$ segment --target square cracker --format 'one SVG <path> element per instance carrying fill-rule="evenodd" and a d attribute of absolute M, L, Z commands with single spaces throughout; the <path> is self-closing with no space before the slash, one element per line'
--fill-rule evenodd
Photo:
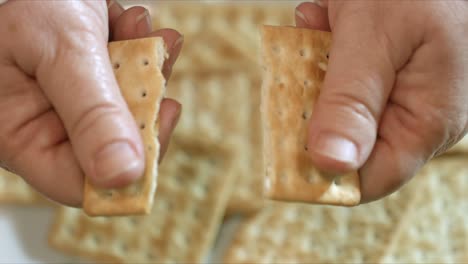
<path fill-rule="evenodd" d="M 230 170 L 232 159 L 227 149 L 195 138 L 182 138 L 174 135 L 166 155 L 166 161 L 161 165 L 158 183 L 158 188 L 151 214 L 143 216 L 109 217 L 89 217 L 78 210 L 70 208 L 63 208 L 56 217 L 55 223 L 49 237 L 51 245 L 62 251 L 99 261 L 126 263 L 201 263 L 214 243 L 214 239 L 220 225 L 232 186 L 233 175 L 226 172 Z"/>
<path fill-rule="evenodd" d="M 227 264 L 256 263 L 260 264 L 267 263 L 378 263 L 391 239 L 398 224 L 411 207 L 414 192 L 418 184 L 411 184 L 398 192 L 380 201 L 351 208 L 331 206 L 312 206 L 304 204 L 295 204 L 267 201 L 264 208 L 257 214 L 242 221 L 226 251 L 222 262 Z"/>
<path fill-rule="evenodd" d="M 293 201 L 350 206 L 358 204 L 360 200 L 359 177 L 357 172 L 331 177 L 320 173 L 311 163 L 307 151 L 307 133 L 308 121 L 319 93 L 320 87 L 323 81 L 328 61 L 327 56 L 331 41 L 331 33 L 290 27 L 282 27 L 264 26 L 262 30 L 262 54 L 264 70 L 261 107 L 263 124 L 264 145 L 263 149 L 266 172 L 264 184 L 264 190 L 267 198 L 278 200 Z"/>
<path fill-rule="evenodd" d="M 165 80 L 161 72 L 162 65 L 166 56 L 165 45 L 162 38 L 158 37 L 114 42 L 108 45 L 110 58 L 114 68 L 114 72 L 122 94 L 136 122 L 140 129 L 145 148 L 146 165 L 144 175 L 136 182 L 122 189 L 105 190 L 93 186 L 87 178 L 85 183 L 83 208 L 87 214 L 92 216 L 103 215 L 114 215 L 147 214 L 151 211 L 156 185 L 160 145 L 157 139 L 159 126 L 157 121 L 160 103 L 164 95 L 165 89 Z"/>

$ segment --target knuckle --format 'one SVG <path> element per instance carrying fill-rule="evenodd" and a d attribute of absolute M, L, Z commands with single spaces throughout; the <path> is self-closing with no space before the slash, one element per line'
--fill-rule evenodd
<path fill-rule="evenodd" d="M 121 115 L 121 110 L 117 105 L 110 102 L 106 102 L 104 103 L 99 103 L 92 106 L 81 114 L 77 116 L 75 120 L 73 120 L 70 126 L 69 134 L 71 138 L 78 138 L 85 133 L 90 129 L 93 129 L 93 127 L 97 127 L 99 123 L 104 121 L 104 118 L 111 116 Z"/>
<path fill-rule="evenodd" d="M 329 98 L 327 103 L 336 106 L 340 108 L 345 112 L 347 116 L 352 116 L 353 119 L 356 120 L 365 125 L 369 125 L 372 127 L 377 127 L 379 113 L 369 104 L 367 100 L 353 93 L 345 92 L 340 92 Z"/>

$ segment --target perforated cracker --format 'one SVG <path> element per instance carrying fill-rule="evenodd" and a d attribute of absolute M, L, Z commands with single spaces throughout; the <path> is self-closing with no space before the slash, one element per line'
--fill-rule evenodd
<path fill-rule="evenodd" d="M 380 201 L 352 208 L 316 206 L 275 202 L 270 202 L 256 215 L 244 221 L 235 233 L 232 244 L 226 252 L 223 263 L 256 263 L 260 264 L 267 263 L 375 263 L 380 260 L 401 218 L 411 209 L 412 196 L 417 185 L 411 184 L 402 190 Z"/>
<path fill-rule="evenodd" d="M 194 137 L 182 139 L 175 134 L 161 167 L 158 182 L 158 189 L 151 214 L 146 216 L 113 217 L 109 218 L 104 217 L 90 218 L 76 209 L 63 209 L 57 217 L 56 222 L 50 235 L 50 241 L 53 246 L 63 251 L 100 261 L 104 261 L 128 263 L 199 263 L 203 260 L 214 241 L 214 237 L 221 222 L 232 184 L 233 177 L 229 174 L 231 158 L 226 150 L 209 143 L 205 143 Z"/>
<path fill-rule="evenodd" d="M 357 172 L 333 177 L 329 177 L 317 171 L 309 158 L 307 151 L 307 131 L 308 123 L 324 77 L 328 60 L 327 56 L 331 40 L 330 33 L 290 27 L 279 27 L 265 26 L 262 30 L 264 77 L 262 88 L 262 107 L 264 145 L 263 150 L 266 169 L 265 184 L 265 196 L 271 199 L 340 205 L 356 205 L 360 201 L 359 178 Z"/>
<path fill-rule="evenodd" d="M 28 205 L 45 204 L 47 203 L 45 199 L 28 185 L 21 177 L 5 170 L 0 168 L 0 204 L 15 204 Z"/>
<path fill-rule="evenodd" d="M 208 101 L 207 106 L 213 109 L 207 110 L 216 120 L 204 135 L 213 133 L 217 131 L 229 137 L 234 132 L 228 127 L 222 126 L 228 123 L 222 120 L 233 120 L 230 116 L 223 117 L 224 110 L 218 107 L 225 105 L 225 108 L 233 108 L 234 112 L 239 111 L 238 116 L 243 115 L 247 109 L 250 120 L 248 125 L 242 125 L 241 140 L 234 147 L 233 152 L 240 152 L 239 158 L 244 160 L 232 168 L 238 176 L 227 210 L 229 214 L 253 212 L 261 208 L 263 199 L 262 190 L 263 162 L 261 158 L 261 145 L 262 141 L 259 109 L 260 99 L 261 74 L 258 68 L 259 51 L 258 32 L 259 26 L 267 23 L 271 24 L 292 25 L 294 21 L 294 9 L 297 4 L 293 1 L 276 1 L 267 5 L 256 2 L 245 2 L 241 4 L 232 2 L 190 2 L 164 1 L 151 9 L 155 28 L 175 28 L 184 33 L 185 45 L 191 49 L 183 49 L 175 66 L 168 97 L 173 97 L 181 101 L 184 107 L 184 112 L 176 131 L 184 131 L 189 134 L 201 132 L 192 125 L 199 121 L 197 111 L 198 100 Z M 210 97 L 196 96 L 196 91 L 205 89 L 206 84 L 216 82 L 220 91 L 239 89 L 235 87 L 241 85 L 237 78 L 230 75 L 238 76 L 242 75 L 244 89 L 248 87 L 248 93 L 244 93 L 242 100 L 232 99 L 238 97 L 230 92 L 227 96 Z M 184 93 L 176 92 L 178 85 L 184 85 Z"/>
<path fill-rule="evenodd" d="M 109 44 L 109 55 L 114 68 L 114 72 L 122 94 L 137 124 L 140 128 L 142 138 L 145 145 L 145 170 L 143 176 L 136 182 L 122 189 L 107 190 L 94 187 L 87 178 L 85 185 L 83 208 L 88 215 L 113 215 L 146 214 L 150 212 L 156 187 L 156 183 L 160 145 L 157 139 L 159 127 L 157 121 L 160 103 L 164 95 L 165 87 L 165 80 L 160 70 L 166 56 L 165 45 L 162 38 L 146 38 L 133 40 L 114 42 Z"/>
<path fill-rule="evenodd" d="M 468 201 L 465 196 L 468 188 L 468 159 L 464 157 L 451 157 L 431 162 L 426 168 L 427 173 L 426 177 L 418 179 L 420 187 L 417 193 L 417 198 L 413 207 L 406 219 L 402 221 L 386 251 L 385 256 L 381 259 L 380 263 L 466 263 L 466 252 L 468 252 L 468 213 Z"/>

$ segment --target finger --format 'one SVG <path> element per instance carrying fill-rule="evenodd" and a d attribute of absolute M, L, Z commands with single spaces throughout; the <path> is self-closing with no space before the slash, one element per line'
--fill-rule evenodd
<path fill-rule="evenodd" d="M 25 75 L 15 67 L 5 67 L 0 70 L 0 95 L 2 99 L 0 103 L 0 123 L 4 124 L 0 128 L 0 161 L 15 173 L 19 175 L 41 193 L 53 200 L 71 206 L 77 206 L 81 204 L 83 185 L 83 174 L 76 160 L 61 121 L 37 85 L 35 81 Z M 17 108 L 19 101 L 24 107 Z"/>
<path fill-rule="evenodd" d="M 122 14 L 124 11 L 123 7 L 116 1 L 114 0 L 107 0 L 108 15 L 109 19 L 110 39 L 112 39 L 113 31 L 113 29 L 117 20 Z"/>
<path fill-rule="evenodd" d="M 161 29 L 156 31 L 149 34 L 148 36 L 154 37 L 158 37 L 158 36 L 163 38 L 166 44 L 169 57 L 165 62 L 162 69 L 162 72 L 167 81 L 169 80 L 172 73 L 172 69 L 182 49 L 184 38 L 180 33 L 175 30 L 171 29 Z"/>
<path fill-rule="evenodd" d="M 309 137 L 308 148 L 313 161 L 318 168 L 324 171 L 332 173 L 343 173 L 360 168 L 369 156 L 376 140 L 377 128 L 381 115 L 385 106 L 395 78 L 395 71 L 386 51 L 377 40 L 376 34 L 365 20 L 354 19 L 346 21 L 338 20 L 333 30 L 333 41 L 330 51 L 330 60 L 325 78 L 309 124 Z"/>
<path fill-rule="evenodd" d="M 162 71 L 166 80 L 169 80 L 174 65 L 181 51 L 184 39 L 180 33 L 172 29 L 161 29 L 151 33 L 151 22 L 148 11 L 142 7 L 132 7 L 124 12 L 115 24 L 114 31 L 114 40 L 126 40 L 147 37 L 161 37 L 164 39 L 169 57 L 164 63 Z"/>
<path fill-rule="evenodd" d="M 112 40 L 118 41 L 119 40 L 126 40 L 146 37 L 152 30 L 152 25 L 150 16 L 148 11 L 144 8 L 139 6 L 135 6 L 128 9 L 123 12 L 121 16 L 117 19 L 112 29 L 114 33 Z"/>
<path fill-rule="evenodd" d="M 64 40 L 57 45 L 65 45 L 56 48 L 57 52 L 53 54 L 51 58 L 46 58 L 37 70 L 37 80 L 54 107 L 63 122 L 77 158 L 86 175 L 96 185 L 102 187 L 121 187 L 140 177 L 144 169 L 144 151 L 138 128 L 121 95 L 113 73 L 107 50 L 107 40 L 99 36 L 89 35 L 79 43 Z M 80 34 L 78 32 L 69 34 Z"/>
<path fill-rule="evenodd" d="M 164 99 L 161 104 L 159 118 L 159 127 L 160 125 L 159 134 L 159 141 L 161 146 L 160 153 L 160 157 L 159 161 L 161 161 L 163 158 L 169 145 L 170 140 L 172 133 L 175 128 L 180 116 L 181 112 L 181 105 L 174 100 L 170 99 Z"/>
<path fill-rule="evenodd" d="M 463 136 L 466 122 L 457 120 L 461 113 L 467 113 L 464 95 L 449 95 L 450 99 L 440 100 L 447 97 L 446 90 L 440 87 L 457 87 L 457 84 L 443 77 L 453 75 L 455 64 L 446 53 L 433 52 L 439 49 L 444 44 L 435 43 L 429 44 L 425 43 L 413 52 L 409 61 L 399 72 L 386 109 L 382 116 L 377 142 L 371 155 L 365 166 L 360 169 L 362 202 L 369 202 L 385 196 L 393 192 L 410 180 L 423 164 L 451 144 Z M 415 77 L 416 72 L 425 78 Z M 426 67 L 437 64 L 441 67 Z"/>
<path fill-rule="evenodd" d="M 302 28 L 308 28 L 318 30 L 326 31 L 330 31 L 330 27 L 328 17 L 328 9 L 324 8 L 315 2 L 306 2 L 300 4 L 296 9 L 295 16 L 296 26 Z"/>

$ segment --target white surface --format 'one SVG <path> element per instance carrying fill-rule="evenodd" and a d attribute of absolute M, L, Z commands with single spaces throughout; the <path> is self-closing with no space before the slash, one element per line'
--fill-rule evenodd
<path fill-rule="evenodd" d="M 0 205 L 0 264 L 7 264 L 65 263 L 84 263 L 85 260 L 75 258 L 71 256 L 64 255 L 49 247 L 48 242 L 48 233 L 52 224 L 55 209 L 48 207 L 39 208 L 33 207 L 10 206 Z M 212 254 L 209 258 L 208 263 L 219 263 L 225 249 L 229 244 L 231 238 L 239 222 L 240 218 L 234 217 L 225 223 L 221 231 L 218 236 L 215 248 Z"/>
<path fill-rule="evenodd" d="M 0 205 L 0 263 L 10 264 L 14 263 L 66 263 L 77 263 L 78 261 L 71 257 L 63 255 L 50 248 L 47 241 L 47 235 L 53 219 L 53 208 L 47 208 L 23 207 L 8 206 Z"/>

